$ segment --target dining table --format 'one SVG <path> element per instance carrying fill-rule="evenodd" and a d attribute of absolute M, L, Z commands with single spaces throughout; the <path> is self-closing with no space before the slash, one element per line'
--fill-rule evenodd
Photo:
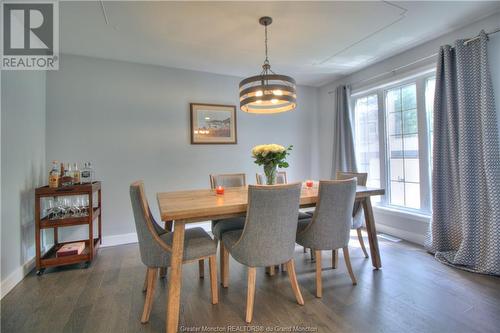
<path fill-rule="evenodd" d="M 244 216 L 247 210 L 248 186 L 225 188 L 224 194 L 218 194 L 212 189 L 187 190 L 156 193 L 161 219 L 165 223 L 165 227 L 173 233 L 171 249 L 171 271 L 168 281 L 166 316 L 166 333 L 172 333 L 177 332 L 179 319 L 183 257 L 185 229 L 187 224 L 215 220 L 223 220 L 218 223 L 224 223 L 225 218 Z M 382 268 L 374 218 L 371 201 L 371 197 L 385 194 L 385 189 L 362 186 L 357 186 L 355 200 L 361 203 L 364 210 L 366 229 L 368 235 L 372 264 L 375 269 Z M 304 182 L 301 189 L 300 208 L 314 207 L 318 199 L 318 182 L 314 182 L 314 186 L 308 187 Z"/>

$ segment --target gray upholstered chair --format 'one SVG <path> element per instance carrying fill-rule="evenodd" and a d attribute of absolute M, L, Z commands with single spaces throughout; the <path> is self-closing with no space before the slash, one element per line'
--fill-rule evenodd
<path fill-rule="evenodd" d="M 246 322 L 250 323 L 252 319 L 255 290 L 256 267 L 268 267 L 286 263 L 291 284 L 298 304 L 303 305 L 304 303 L 296 278 L 293 256 L 295 247 L 295 237 L 298 215 L 301 187 L 300 182 L 295 184 L 266 186 L 256 185 L 249 185 L 248 192 L 248 204 L 246 220 L 244 229 L 225 232 L 222 236 L 222 242 L 224 246 L 225 255 L 231 254 L 235 260 L 244 265 L 248 266 L 248 280 L 247 299 Z"/>
<path fill-rule="evenodd" d="M 280 171 L 278 172 L 277 173 L 276 180 L 277 184 L 286 184 L 288 183 L 287 179 L 287 175 L 285 171 Z M 265 175 L 261 173 L 256 173 L 256 179 L 257 185 L 265 185 L 266 183 Z M 304 212 L 299 211 L 298 219 L 306 219 L 311 217 L 312 216 Z"/>
<path fill-rule="evenodd" d="M 369 256 L 365 246 L 362 234 L 362 229 L 364 222 L 364 212 L 361 203 L 355 201 L 353 209 L 353 220 L 352 229 L 355 229 L 357 233 L 359 243 L 366 259 Z M 366 186 L 368 173 L 342 172 L 338 171 L 336 175 L 336 180 L 344 180 L 353 178 L 357 178 L 357 184 L 361 186 Z M 337 260 L 338 256 L 337 249 L 332 255 L 333 260 Z M 336 262 L 332 263 L 333 267 L 337 267 Z M 307 212 L 312 216 L 313 212 Z"/>
<path fill-rule="evenodd" d="M 171 266 L 171 248 L 173 237 L 173 233 L 166 231 L 158 226 L 154 221 L 146 198 L 142 181 L 137 181 L 130 185 L 130 195 L 134 216 L 135 224 L 139 243 L 139 247 L 142 263 L 147 266 L 147 272 L 145 284 L 143 291 L 146 291 L 146 297 L 141 322 L 144 323 L 148 322 L 151 310 L 157 274 L 160 268 Z M 198 261 L 208 258 L 210 264 L 211 288 L 212 304 L 218 304 L 218 289 L 216 267 L 216 242 L 201 228 L 191 228 L 185 230 L 184 252 L 183 263 Z"/>
<path fill-rule="evenodd" d="M 216 241 L 220 240 L 223 233 L 234 230 L 242 230 L 245 222 L 245 217 L 236 217 L 220 220 L 213 220 L 211 223 L 211 230 Z M 229 187 L 239 187 L 246 186 L 246 175 L 243 173 L 237 173 L 233 174 L 210 174 L 210 184 L 212 189 L 214 189 L 218 186 Z M 225 288 L 227 285 L 227 280 L 229 276 L 229 263 L 228 256 L 224 257 L 223 243 L 220 243 L 220 261 L 221 283 Z"/>
<path fill-rule="evenodd" d="M 362 250 L 366 258 L 370 257 L 369 256 L 366 249 L 363 238 L 362 233 L 362 229 L 364 222 L 364 212 L 362 206 L 360 202 L 355 202 L 352 215 L 353 219 L 352 229 L 356 230 L 359 242 Z M 357 184 L 361 186 L 366 186 L 368 174 L 366 173 L 342 172 L 337 172 L 336 177 L 337 180 L 343 180 L 347 179 L 356 178 L 357 180 Z"/>
<path fill-rule="evenodd" d="M 288 183 L 287 179 L 287 175 L 285 171 L 278 171 L 276 177 L 276 183 L 279 184 L 286 184 Z M 259 185 L 265 185 L 266 183 L 266 179 L 265 174 L 260 173 L 256 173 L 256 183 Z"/>
<path fill-rule="evenodd" d="M 344 259 L 353 284 L 357 284 L 351 265 L 349 256 L 348 245 L 352 223 L 352 208 L 354 203 L 356 192 L 356 178 L 346 180 L 320 181 L 318 192 L 318 199 L 314 215 L 308 220 L 301 220 L 298 222 L 297 239 L 297 243 L 307 248 L 314 249 L 316 260 L 316 297 L 322 297 L 321 264 L 321 250 L 336 250 L 342 248 L 344 255 Z"/>

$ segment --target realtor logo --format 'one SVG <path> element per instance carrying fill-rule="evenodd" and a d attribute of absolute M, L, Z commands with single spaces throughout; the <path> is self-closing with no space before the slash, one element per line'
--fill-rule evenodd
<path fill-rule="evenodd" d="M 2 11 L 1 15 L 2 19 L 2 49 L 1 70 L 57 70 L 59 63 L 59 31 L 58 18 L 59 14 L 57 2 L 46 1 L 42 2 L 2 2 Z"/>

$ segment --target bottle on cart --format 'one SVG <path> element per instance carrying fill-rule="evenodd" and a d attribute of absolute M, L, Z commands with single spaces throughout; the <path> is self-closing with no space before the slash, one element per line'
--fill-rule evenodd
<path fill-rule="evenodd" d="M 76 163 L 74 163 L 73 168 L 73 183 L 76 184 L 80 184 L 81 182 L 81 173 L 79 169 L 78 168 L 78 164 Z"/>
<path fill-rule="evenodd" d="M 52 160 L 52 167 L 49 173 L 49 177 L 48 182 L 50 188 L 55 188 L 59 187 L 60 183 L 60 172 L 59 165 L 58 161 L 54 160 L 53 162 Z"/>
<path fill-rule="evenodd" d="M 72 174 L 73 172 L 71 168 L 71 166 L 69 163 L 64 166 L 63 164 L 62 170 L 64 171 L 64 172 L 61 178 L 61 185 L 64 186 L 69 186 L 73 185 L 73 178 Z"/>
<path fill-rule="evenodd" d="M 89 162 L 85 162 L 87 163 L 84 163 L 84 167 L 82 168 L 80 178 L 80 182 L 83 184 L 91 183 L 92 181 L 92 171 L 90 167 L 90 163 Z"/>

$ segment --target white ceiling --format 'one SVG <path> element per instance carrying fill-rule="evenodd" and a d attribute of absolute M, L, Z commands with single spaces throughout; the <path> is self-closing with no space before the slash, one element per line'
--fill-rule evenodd
<path fill-rule="evenodd" d="M 104 5 L 109 23 L 106 23 L 99 1 L 72 2 L 60 2 L 60 18 L 61 49 L 63 53 L 76 54 L 217 73 L 241 77 L 258 74 L 264 57 L 264 29 L 258 23 L 258 18 L 265 15 L 272 16 L 274 21 L 269 30 L 269 47 L 272 69 L 278 73 L 292 75 L 300 84 L 319 86 L 450 31 L 458 28 L 500 11 L 500 2 L 386 2 L 378 1 L 356 2 L 210 2 L 106 1 Z"/>

